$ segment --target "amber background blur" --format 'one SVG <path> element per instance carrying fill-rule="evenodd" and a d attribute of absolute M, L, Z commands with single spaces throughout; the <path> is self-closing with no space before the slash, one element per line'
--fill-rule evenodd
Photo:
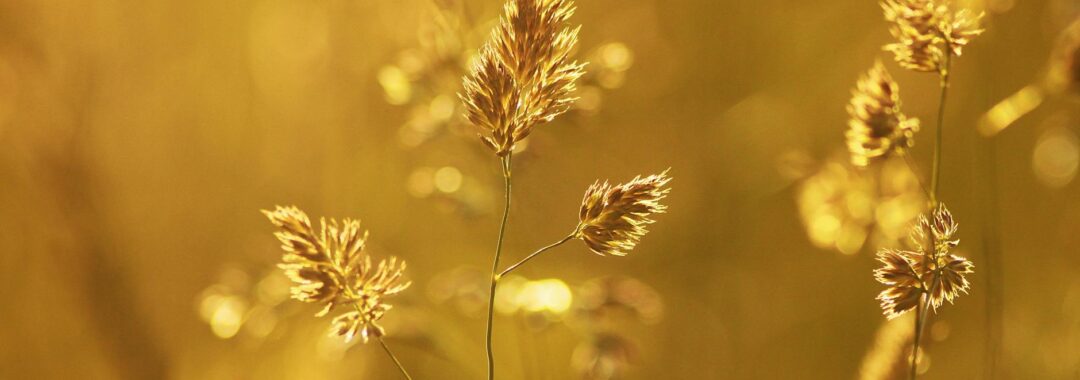
<path fill-rule="evenodd" d="M 496 161 L 462 122 L 456 93 L 464 63 L 491 26 L 501 2 L 292 0 L 88 1 L 3 0 L 0 4 L 0 262 L 4 278 L 0 314 L 0 378 L 261 379 L 394 378 L 394 367 L 375 346 L 344 347 L 324 337 L 328 319 L 314 319 L 315 307 L 284 301 L 283 284 L 273 265 L 280 253 L 260 209 L 294 203 L 315 215 L 360 217 L 371 232 L 372 252 L 406 258 L 414 286 L 395 300 L 396 307 L 385 319 L 392 346 L 417 378 L 480 378 L 484 364 L 482 302 L 469 279 L 488 267 L 496 232 L 501 182 Z M 857 195 L 821 212 L 840 181 L 815 194 L 810 177 L 832 169 L 842 179 L 844 108 L 857 76 L 871 66 L 890 37 L 876 1 L 645 1 L 581 0 L 574 21 L 583 25 L 579 57 L 591 61 L 577 110 L 539 129 L 516 161 L 515 190 L 506 258 L 517 258 L 562 236 L 574 224 L 581 193 L 596 177 L 620 180 L 673 167 L 671 206 L 636 250 L 626 258 L 597 257 L 576 243 L 559 249 L 524 268 L 514 288 L 535 286 L 533 298 L 506 298 L 496 323 L 499 370 L 509 378 L 556 379 L 580 377 L 572 356 L 590 356 L 591 331 L 577 319 L 583 283 L 614 274 L 635 279 L 659 298 L 610 322 L 633 354 L 623 367 L 616 352 L 609 363 L 626 378 L 855 378 L 884 318 L 873 296 L 882 288 L 870 276 L 882 221 L 856 209 L 871 202 Z M 987 11 L 986 30 L 957 61 L 945 132 L 943 196 L 959 220 L 962 252 L 977 264 L 972 293 L 940 311 L 930 332 L 928 379 L 985 378 L 993 367 L 997 378 L 1075 379 L 1080 376 L 1080 185 L 1076 177 L 1080 115 L 1076 95 L 1056 94 L 990 140 L 976 132 L 977 121 L 993 105 L 1043 77 L 1056 37 L 1080 12 L 1075 0 L 963 2 Z M 906 114 L 922 118 L 930 132 L 938 98 L 934 76 L 903 71 L 886 61 L 901 86 Z M 929 168 L 930 146 L 924 132 L 912 154 L 921 167 Z"/>

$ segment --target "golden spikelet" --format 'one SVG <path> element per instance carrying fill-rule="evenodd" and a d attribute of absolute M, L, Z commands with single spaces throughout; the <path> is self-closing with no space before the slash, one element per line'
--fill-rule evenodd
<path fill-rule="evenodd" d="M 509 0 L 504 7 L 504 14 L 487 44 L 483 47 L 469 74 L 464 79 L 464 92 L 459 95 L 466 107 L 466 117 L 473 124 L 485 130 L 480 135 L 482 142 L 500 156 L 508 154 L 518 142 L 527 137 L 536 125 L 545 122 L 566 111 L 575 99 L 570 95 L 576 88 L 575 82 L 584 72 L 584 65 L 569 58 L 576 43 L 579 28 L 570 28 L 566 21 L 575 11 L 571 0 Z"/>
<path fill-rule="evenodd" d="M 565 26 L 575 10 L 572 0 L 509 0 L 504 6 L 504 15 L 493 33 L 491 41 L 504 65 L 509 68 L 515 78 L 539 78 L 550 74 L 556 69 L 569 63 L 568 55 L 576 43 L 580 27 L 570 28 Z"/>
<path fill-rule="evenodd" d="M 984 32 L 986 30 L 980 28 L 981 19 L 986 15 L 984 13 L 974 14 L 965 8 L 953 14 L 944 20 L 941 25 L 942 33 L 947 36 L 948 45 L 954 56 L 962 56 L 962 48 L 968 44 L 973 39 Z"/>
<path fill-rule="evenodd" d="M 885 157 L 890 154 L 903 154 L 906 149 L 914 145 L 914 135 L 919 129 L 919 120 L 915 118 L 908 119 L 900 110 L 899 86 L 879 61 L 864 75 L 858 81 L 847 109 L 850 117 L 846 134 L 847 143 L 851 156 L 852 163 L 857 166 L 867 166 L 872 159 Z"/>
<path fill-rule="evenodd" d="M 948 253 L 960 243 L 955 237 L 958 227 L 949 211 L 942 203 L 932 211 L 930 219 L 922 215 L 912 234 L 912 239 L 917 247 L 916 251 L 884 249 L 878 252 L 878 259 L 884 266 L 874 271 L 875 279 L 889 287 L 878 295 L 887 318 L 892 319 L 916 307 L 923 295 L 928 295 L 927 305 L 935 310 L 946 301 L 951 303 L 961 292 L 966 294 L 971 285 L 964 275 L 973 273 L 974 264 L 966 258 Z"/>
<path fill-rule="evenodd" d="M 942 204 L 940 204 L 931 215 L 932 220 L 924 215 L 920 215 L 916 225 L 911 232 L 911 237 L 912 242 L 920 252 L 925 252 L 929 250 L 929 244 L 932 238 L 935 246 L 934 250 L 936 253 L 943 254 L 959 245 L 959 240 L 954 236 L 958 230 L 958 225 L 953 218 L 952 213 Z"/>
<path fill-rule="evenodd" d="M 891 22 L 890 32 L 897 42 L 886 45 L 884 49 L 892 52 L 897 62 L 903 67 L 911 70 L 928 72 L 937 71 L 944 58 L 944 53 L 939 45 L 940 37 L 936 28 L 942 11 L 931 0 L 886 0 L 881 3 L 886 21 Z"/>
<path fill-rule="evenodd" d="M 284 252 L 280 266 L 293 283 L 290 291 L 293 298 L 303 302 L 324 304 L 324 308 L 315 315 L 322 317 L 339 305 L 349 305 L 353 309 L 335 318 L 332 323 L 331 333 L 344 337 L 348 341 L 359 335 L 366 343 L 370 337 L 382 337 L 385 331 L 376 323 L 391 306 L 384 302 L 384 298 L 406 290 L 412 283 L 403 280 L 403 273 L 407 264 L 394 258 L 380 261 L 377 265 L 372 265 L 371 257 L 362 252 L 369 232 L 361 231 L 359 221 L 351 219 L 320 221 L 320 229 L 316 231 L 305 213 L 294 206 L 286 207 L 277 206 L 274 211 L 262 211 L 279 230 L 275 235 L 281 241 Z"/>
<path fill-rule="evenodd" d="M 646 226 L 654 222 L 650 217 L 652 213 L 663 213 L 667 207 L 659 203 L 671 191 L 666 186 L 671 180 L 666 171 L 642 178 L 639 176 L 627 183 L 614 186 L 597 181 L 587 189 L 580 210 L 580 222 L 574 237 L 582 239 L 592 252 L 601 255 L 610 255 L 623 256 L 633 249 L 640 240 L 647 232 Z"/>
<path fill-rule="evenodd" d="M 958 56 L 962 55 L 962 48 L 984 31 L 978 27 L 983 14 L 974 15 L 968 10 L 953 12 L 950 6 L 931 0 L 883 0 L 881 4 L 885 19 L 891 23 L 890 32 L 897 41 L 885 46 L 884 49 L 893 53 L 896 61 L 904 68 L 916 71 L 929 72 L 943 72 L 947 53 Z"/>
<path fill-rule="evenodd" d="M 883 267 L 874 271 L 874 275 L 876 280 L 888 286 L 886 290 L 882 291 L 877 297 L 888 319 L 896 318 L 917 306 L 922 294 L 921 276 L 915 269 L 918 253 L 914 252 L 888 249 L 883 249 L 877 253 L 877 260 L 882 263 Z"/>
<path fill-rule="evenodd" d="M 466 107 L 466 117 L 473 124 L 486 130 L 488 135 L 480 134 L 481 141 L 487 146 L 495 151 L 497 155 L 502 156 L 510 152 L 513 148 L 514 143 L 521 140 L 529 133 L 531 128 L 524 124 L 524 109 L 520 106 L 522 102 L 521 90 L 508 70 L 501 64 L 490 46 L 485 46 L 474 65 L 471 74 L 464 79 L 464 93 L 459 95 Z"/>
<path fill-rule="evenodd" d="M 969 274 L 974 272 L 974 264 L 969 260 L 961 256 L 949 254 L 945 254 L 938 257 L 934 262 L 928 263 L 924 271 L 930 273 L 937 269 L 938 275 L 936 279 L 936 283 L 931 283 L 930 306 L 935 310 L 943 304 L 946 299 L 950 304 L 959 296 L 961 292 L 966 294 L 970 286 L 970 282 L 966 279 L 965 274 Z"/>
<path fill-rule="evenodd" d="M 947 300 L 951 303 L 961 292 L 966 293 L 970 286 L 969 281 L 965 278 L 965 274 L 973 273 L 974 264 L 966 258 L 950 254 L 951 250 L 959 245 L 959 240 L 954 237 L 959 228 L 951 213 L 944 204 L 939 204 L 930 217 L 921 216 L 917 226 L 912 233 L 912 239 L 915 245 L 922 254 L 920 261 L 916 263 L 916 269 L 923 274 L 924 283 L 931 289 L 930 296 L 930 304 L 935 310 Z M 933 242 L 933 250 L 929 241 Z"/>

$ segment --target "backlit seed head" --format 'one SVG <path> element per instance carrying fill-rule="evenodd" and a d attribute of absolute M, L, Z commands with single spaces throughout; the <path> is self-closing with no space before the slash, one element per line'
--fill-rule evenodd
<path fill-rule="evenodd" d="M 659 202 L 671 191 L 667 186 L 671 179 L 666 170 L 660 174 L 652 175 L 643 178 L 639 176 L 624 184 L 614 185 L 597 181 L 587 189 L 580 209 L 578 230 L 575 236 L 583 240 L 592 252 L 601 255 L 612 255 L 623 256 L 633 249 L 647 231 L 646 226 L 654 222 L 651 218 L 652 213 L 664 213 L 667 207 Z"/>
<path fill-rule="evenodd" d="M 406 264 L 394 258 L 379 261 L 377 265 L 373 265 L 371 257 L 363 252 L 368 233 L 360 230 L 359 220 L 344 219 L 339 223 L 336 219 L 321 220 L 321 229 L 316 233 L 305 213 L 294 206 L 286 207 L 279 206 L 273 211 L 262 211 L 279 230 L 276 234 L 285 252 L 279 266 L 293 283 L 290 291 L 294 299 L 304 302 L 323 304 L 323 308 L 315 316 L 324 316 L 337 306 L 350 306 L 352 310 L 337 317 L 332 321 L 330 333 L 344 337 L 348 341 L 359 335 L 366 343 L 369 337 L 380 337 L 385 333 L 377 323 L 391 306 L 384 302 L 384 298 L 398 293 L 409 287 L 411 283 L 403 279 Z"/>
<path fill-rule="evenodd" d="M 847 109 L 849 116 L 848 129 L 845 135 L 853 164 L 857 166 L 866 166 L 873 160 L 886 157 L 891 154 L 901 154 L 914 145 L 914 135 L 919 129 L 919 119 L 907 118 L 900 110 L 899 86 L 880 62 L 876 62 L 874 66 L 864 75 L 858 81 Z"/>
<path fill-rule="evenodd" d="M 572 61 L 570 56 L 577 41 L 579 28 L 568 26 L 568 20 L 574 11 L 572 0 L 509 0 L 504 7 L 504 14 L 487 44 L 483 47 L 469 74 L 464 79 L 464 92 L 459 95 L 465 105 L 467 119 L 482 130 L 481 141 L 499 156 L 504 156 L 512 151 L 516 143 L 526 138 L 536 125 L 546 122 L 567 111 L 575 99 L 571 94 L 576 90 L 576 82 L 584 73 L 584 64 Z"/>

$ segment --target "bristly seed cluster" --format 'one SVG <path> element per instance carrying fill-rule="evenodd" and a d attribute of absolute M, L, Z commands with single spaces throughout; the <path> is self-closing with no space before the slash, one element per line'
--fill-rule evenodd
<path fill-rule="evenodd" d="M 515 144 L 528 136 L 536 125 L 549 121 L 567 110 L 576 98 L 572 97 L 576 80 L 583 75 L 585 64 L 571 60 L 570 55 L 577 41 L 579 28 L 571 28 L 567 24 L 575 9 L 571 0 L 511 0 L 506 3 L 500 22 L 464 80 L 464 92 L 459 95 L 466 107 L 466 116 L 470 122 L 484 130 L 480 135 L 481 141 L 499 156 L 505 156 L 514 148 Z"/>
<path fill-rule="evenodd" d="M 370 256 L 363 252 L 368 232 L 361 232 L 359 221 L 351 219 L 335 220 L 320 219 L 320 229 L 316 231 L 305 213 L 294 206 L 286 207 L 277 206 L 274 211 L 262 211 L 279 230 L 275 235 L 281 241 L 284 252 L 280 266 L 293 283 L 291 290 L 292 298 L 303 302 L 324 304 L 324 308 L 315 315 L 324 316 L 337 306 L 349 306 L 351 310 L 340 315 L 332 321 L 331 333 L 344 337 L 347 342 L 359 335 L 365 343 L 372 337 L 382 337 L 385 332 L 377 323 L 391 306 L 384 302 L 384 298 L 399 293 L 412 284 L 402 278 L 407 264 L 392 257 L 388 260 L 381 260 L 374 266 Z"/>
<path fill-rule="evenodd" d="M 951 214 L 942 203 L 932 213 L 931 218 L 922 216 L 910 235 L 916 250 L 906 250 L 884 249 L 878 252 L 877 256 L 883 267 L 874 271 L 875 279 L 889 287 L 877 296 L 887 318 L 893 319 L 916 307 L 924 295 L 928 295 L 927 306 L 935 310 L 946 301 L 952 302 L 961 293 L 966 293 L 971 285 L 964 275 L 973 273 L 974 264 L 966 258 L 949 253 L 960 243 L 955 237 L 958 227 Z"/>
<path fill-rule="evenodd" d="M 589 187 L 584 196 L 580 210 L 580 223 L 575 236 L 583 240 L 591 251 L 597 254 L 623 256 L 633 249 L 647 231 L 646 226 L 654 222 L 650 217 L 652 213 L 664 213 L 667 207 L 659 202 L 666 197 L 670 189 L 665 186 L 672 180 L 666 171 L 642 178 L 639 176 L 626 183 L 612 186 L 606 182 L 602 183 L 598 181 Z"/>

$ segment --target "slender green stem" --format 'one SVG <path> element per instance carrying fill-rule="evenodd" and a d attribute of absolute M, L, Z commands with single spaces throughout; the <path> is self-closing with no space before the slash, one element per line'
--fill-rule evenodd
<path fill-rule="evenodd" d="M 925 283 L 921 283 L 924 289 L 930 289 L 921 296 L 917 305 L 915 326 L 915 330 L 912 355 L 910 366 L 909 379 L 915 379 L 917 372 L 917 359 L 919 355 L 919 351 L 922 332 L 928 322 L 931 298 L 933 293 L 936 289 L 938 282 L 939 271 L 935 271 L 931 281 L 931 286 L 927 288 Z M 933 241 L 933 236 L 930 240 Z"/>
<path fill-rule="evenodd" d="M 396 365 L 399 370 L 406 379 L 412 380 L 412 378 L 405 369 L 401 363 L 398 359 L 393 353 L 380 335 L 377 339 L 381 346 L 387 354 L 393 361 Z"/>
<path fill-rule="evenodd" d="M 923 319 L 923 299 L 927 297 L 925 295 L 921 295 L 917 306 L 915 317 L 915 324 L 914 331 L 916 332 L 913 339 L 914 339 L 910 362 L 909 379 L 915 379 L 917 375 L 917 365 L 919 353 L 920 341 L 920 336 L 919 332 L 921 331 Z"/>
<path fill-rule="evenodd" d="M 399 370 L 407 380 L 412 380 L 411 376 L 407 372 L 404 367 L 385 342 L 382 336 L 377 336 L 376 339 L 387 354 L 394 362 Z M 365 312 L 361 308 L 357 302 L 359 298 L 351 292 L 350 287 L 347 286 L 342 288 L 344 290 L 346 298 L 349 300 L 353 307 L 359 315 L 364 316 Z M 344 273 L 342 270 L 338 269 L 339 273 Z M 333 267 L 337 268 L 336 263 Z"/>
<path fill-rule="evenodd" d="M 947 43 L 949 37 L 945 36 L 946 42 L 944 63 L 940 72 L 940 84 L 941 88 L 933 153 L 932 174 L 930 192 L 930 206 L 931 214 L 938 203 L 938 199 L 940 179 L 944 120 L 944 113 L 948 91 L 952 57 Z M 916 379 L 917 361 L 922 331 L 925 327 L 929 314 L 931 298 L 938 282 L 940 268 L 934 271 L 929 289 L 924 283 L 922 288 L 929 290 L 920 297 L 917 309 L 913 351 L 911 360 L 910 379 Z M 935 265 L 937 260 L 937 245 L 933 231 L 928 231 L 930 242 L 927 253 Z"/>
<path fill-rule="evenodd" d="M 931 285 L 928 292 L 926 294 L 926 301 L 924 306 L 921 312 L 922 313 L 921 318 L 923 322 L 918 331 L 917 329 L 917 335 L 921 335 L 927 324 L 929 317 L 929 312 L 931 308 L 931 297 L 937 286 L 940 273 L 940 271 L 935 271 L 933 276 Z"/>
<path fill-rule="evenodd" d="M 577 235 L 579 229 L 575 229 L 575 231 L 558 241 L 549 245 L 539 249 L 518 262 L 512 265 L 498 274 L 496 277 L 501 278 L 545 251 L 556 247 L 563 244 L 572 239 Z"/>
<path fill-rule="evenodd" d="M 512 151 L 505 156 L 501 163 L 505 186 L 505 201 L 503 215 L 500 225 L 498 239 L 494 257 L 491 275 L 491 281 L 489 293 L 486 331 L 487 377 L 490 380 L 494 380 L 494 360 L 492 339 L 493 333 L 493 325 L 494 303 L 495 295 L 498 279 L 499 260 L 502 250 L 508 218 L 511 202 L 511 185 Z"/>
<path fill-rule="evenodd" d="M 940 180 L 942 148 L 944 116 L 945 106 L 948 92 L 952 55 L 946 48 L 945 60 L 943 68 L 941 72 L 941 88 L 937 120 L 935 142 L 933 153 L 933 160 L 931 184 L 931 204 L 936 207 Z"/>

